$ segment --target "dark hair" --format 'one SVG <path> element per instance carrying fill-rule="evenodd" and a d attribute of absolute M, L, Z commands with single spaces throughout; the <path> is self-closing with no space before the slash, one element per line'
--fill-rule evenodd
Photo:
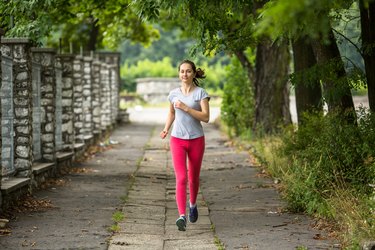
<path fill-rule="evenodd" d="M 189 60 L 185 59 L 180 63 L 178 67 L 178 71 L 180 71 L 180 66 L 185 63 L 190 64 L 194 73 L 195 73 L 195 77 L 193 79 L 194 84 L 197 86 L 199 86 L 199 82 L 198 79 L 204 79 L 206 77 L 205 74 L 204 70 L 203 70 L 200 68 L 196 68 L 196 67 L 195 63 Z"/>

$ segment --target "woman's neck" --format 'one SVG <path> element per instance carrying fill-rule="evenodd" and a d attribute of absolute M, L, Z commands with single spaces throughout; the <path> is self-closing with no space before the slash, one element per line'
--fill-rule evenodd
<path fill-rule="evenodd" d="M 182 93 L 186 95 L 190 93 L 195 89 L 195 85 L 193 83 L 189 84 L 184 83 L 181 85 L 181 89 Z"/>

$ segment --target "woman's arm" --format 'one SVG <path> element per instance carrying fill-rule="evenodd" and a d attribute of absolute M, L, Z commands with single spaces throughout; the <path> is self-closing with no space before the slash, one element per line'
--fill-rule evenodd
<path fill-rule="evenodd" d="M 205 98 L 200 101 L 201 109 L 201 111 L 196 110 L 187 106 L 187 105 L 180 101 L 178 101 L 175 103 L 175 107 L 180 109 L 184 111 L 200 121 L 207 123 L 209 122 L 210 113 L 209 108 L 209 103 L 208 98 Z"/>
<path fill-rule="evenodd" d="M 169 109 L 165 125 L 164 129 L 160 132 L 160 136 L 163 140 L 166 137 L 169 131 L 169 130 L 173 123 L 175 118 L 175 111 L 172 103 L 170 103 Z"/>

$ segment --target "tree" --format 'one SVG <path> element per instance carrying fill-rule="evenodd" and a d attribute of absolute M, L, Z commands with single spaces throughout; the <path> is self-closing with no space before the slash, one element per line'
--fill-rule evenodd
<path fill-rule="evenodd" d="M 218 1 L 214 2 L 201 0 L 197 1 L 178 1 L 171 0 L 165 1 L 153 2 L 145 7 L 144 2 L 139 11 L 142 16 L 156 20 L 160 20 L 162 15 L 167 17 L 175 24 L 177 24 L 188 33 L 196 38 L 199 42 L 195 49 L 201 49 L 207 55 L 224 51 L 229 54 L 237 56 L 242 65 L 246 70 L 251 84 L 255 94 L 256 103 L 255 110 L 255 120 L 254 124 L 248 124 L 249 128 L 262 128 L 265 132 L 270 133 L 278 129 L 281 122 L 290 123 L 289 102 L 285 97 L 287 92 L 287 69 L 289 56 L 285 44 L 273 44 L 265 38 L 258 40 L 253 36 L 253 27 L 256 20 L 258 6 L 252 1 L 247 2 L 241 1 Z M 255 60 L 246 56 L 244 52 L 247 48 L 252 48 L 252 51 L 258 51 L 254 55 Z M 264 70 L 268 64 L 272 64 L 272 70 Z M 153 11 L 155 7 L 160 11 Z M 168 13 L 163 15 L 163 10 Z M 150 14 L 147 10 L 153 10 Z"/>
<path fill-rule="evenodd" d="M 169 57 L 172 61 L 172 65 L 177 66 L 179 62 L 186 58 L 186 56 L 189 52 L 189 48 L 193 47 L 194 41 L 192 38 L 181 38 L 181 31 L 179 28 L 175 27 L 167 30 L 159 25 L 154 26 L 159 30 L 160 34 L 160 39 L 154 41 L 151 45 L 146 47 L 139 43 L 135 43 L 129 40 L 124 41 L 119 48 L 119 49 L 123 55 L 122 59 L 126 60 L 127 63 L 132 64 L 136 64 L 138 60 L 143 60 L 148 59 L 152 61 L 156 61 L 161 60 L 165 57 Z"/>
<path fill-rule="evenodd" d="M 343 111 L 354 111 L 354 105 L 348 82 L 344 65 L 340 57 L 340 53 L 335 39 L 331 29 L 328 33 L 328 43 L 322 43 L 320 39 L 314 39 L 312 42 L 312 46 L 317 63 L 329 69 L 328 74 L 324 74 L 322 77 L 325 99 L 328 105 L 328 109 L 329 111 L 341 109 Z M 354 112 L 350 112 L 354 114 L 349 114 L 348 119 L 353 122 L 355 121 Z"/>
<path fill-rule="evenodd" d="M 48 1 L 40 0 L 31 1 L 12 0 L 8 1 L 0 1 L 0 26 L 5 32 L 6 36 L 11 37 L 28 37 L 36 43 L 41 43 L 41 38 L 47 36 L 51 31 L 51 23 L 60 22 L 62 17 L 65 16 L 64 13 L 60 13 L 59 9 L 64 9 L 68 1 L 64 0 L 52 0 Z"/>
<path fill-rule="evenodd" d="M 286 44 L 273 44 L 269 41 L 259 42 L 257 47 L 255 81 L 255 87 L 254 91 L 255 95 L 255 105 L 254 130 L 259 129 L 268 134 L 277 131 L 281 125 L 286 125 L 291 123 L 291 118 L 289 108 L 289 96 L 288 79 L 287 77 L 289 65 L 289 52 Z"/>
<path fill-rule="evenodd" d="M 38 44 L 46 43 L 46 37 L 50 36 L 48 42 L 51 46 L 58 47 L 61 40 L 66 51 L 69 46 L 69 42 L 73 44 L 76 52 L 80 46 L 89 51 L 104 47 L 115 48 L 123 39 L 128 39 L 147 44 L 158 38 L 159 34 L 152 26 L 140 20 L 133 10 L 132 5 L 130 0 L 84 0 L 80 1 L 70 0 L 51 0 L 47 1 L 41 0 L 26 1 L 18 0 L 0 1 L 0 10 L 2 14 L 0 18 L 0 25 L 5 31 L 7 37 L 28 37 Z"/>
<path fill-rule="evenodd" d="M 295 88 L 295 93 L 297 112 L 298 123 L 300 124 L 303 123 L 303 117 L 305 112 L 322 111 L 322 95 L 321 86 L 319 80 L 313 72 L 309 72 L 309 69 L 316 65 L 316 61 L 311 44 L 307 38 L 299 38 L 292 42 L 293 53 L 294 63 L 295 61 L 294 70 L 295 70 L 293 80 Z"/>
<path fill-rule="evenodd" d="M 257 53 L 256 56 L 255 87 L 254 91 L 255 95 L 255 105 L 254 130 L 260 129 L 269 134 L 278 130 L 281 125 L 286 125 L 291 123 L 291 117 L 289 109 L 289 89 L 287 76 L 289 71 L 289 62 L 290 57 L 288 47 L 284 40 L 272 42 L 268 37 L 260 36 L 256 49 Z M 259 1 L 254 3 L 253 12 L 256 14 L 264 5 L 268 1 Z"/>
<path fill-rule="evenodd" d="M 320 79 L 323 83 L 325 100 L 328 104 L 330 110 L 339 108 L 344 111 L 349 110 L 354 111 L 354 106 L 350 90 L 350 86 L 342 59 L 340 55 L 332 29 L 331 24 L 335 19 L 335 13 L 351 6 L 350 1 L 344 1 L 340 0 L 332 1 L 326 1 L 322 0 L 314 1 L 301 1 L 297 0 L 293 1 L 283 0 L 269 2 L 261 11 L 262 19 L 258 22 L 257 32 L 263 34 L 267 34 L 277 40 L 286 36 L 294 42 L 300 39 L 308 39 L 311 43 L 317 65 L 320 67 L 319 75 Z M 302 61 L 294 61 L 296 69 L 300 69 L 304 67 L 297 65 Z M 353 116 L 348 116 L 349 121 L 353 120 Z M 313 102 L 308 105 L 316 105 Z M 296 83 L 300 85 L 304 83 Z"/>
<path fill-rule="evenodd" d="M 359 3 L 361 23 L 361 31 L 362 43 L 362 53 L 364 60 L 366 72 L 368 91 L 369 106 L 372 111 L 375 111 L 375 49 L 375 1 L 367 0 L 360 0 Z"/>

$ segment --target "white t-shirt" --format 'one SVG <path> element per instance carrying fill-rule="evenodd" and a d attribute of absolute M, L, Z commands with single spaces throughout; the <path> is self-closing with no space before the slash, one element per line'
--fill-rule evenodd
<path fill-rule="evenodd" d="M 193 139 L 198 138 L 204 135 L 203 128 L 200 121 L 196 119 L 189 114 L 179 109 L 175 108 L 175 118 L 171 136 L 176 137 L 182 139 Z M 199 111 L 201 111 L 200 101 L 206 98 L 210 98 L 206 91 L 200 87 L 196 87 L 193 91 L 186 96 L 182 93 L 181 88 L 176 88 L 171 91 L 168 96 L 168 100 L 173 104 L 178 100 L 184 103 L 189 107 Z"/>

